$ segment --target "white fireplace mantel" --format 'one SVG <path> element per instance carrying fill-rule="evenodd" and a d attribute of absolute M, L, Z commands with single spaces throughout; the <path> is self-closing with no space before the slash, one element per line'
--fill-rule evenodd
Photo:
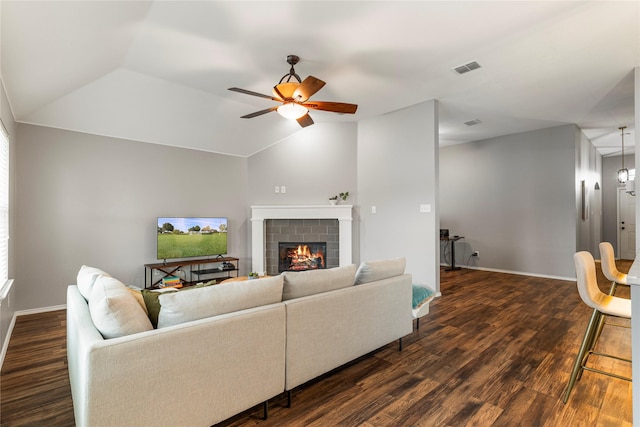
<path fill-rule="evenodd" d="M 352 263 L 352 205 L 313 205 L 309 206 L 251 206 L 252 235 L 252 271 L 263 275 L 266 271 L 265 264 L 265 220 L 270 219 L 337 219 L 339 223 L 339 265 L 344 266 Z"/>

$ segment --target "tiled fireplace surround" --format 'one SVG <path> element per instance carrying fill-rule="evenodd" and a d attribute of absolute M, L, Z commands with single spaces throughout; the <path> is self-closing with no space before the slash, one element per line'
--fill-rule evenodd
<path fill-rule="evenodd" d="M 352 264 L 352 205 L 328 205 L 326 206 L 253 206 L 251 219 L 252 225 L 252 271 L 272 275 L 278 275 L 278 241 L 297 241 L 304 242 L 327 241 L 327 268 Z"/>
<path fill-rule="evenodd" d="M 327 269 L 339 266 L 339 248 L 338 241 L 339 231 L 337 219 L 267 219 L 265 225 L 266 236 L 265 239 L 265 247 L 266 271 L 268 275 L 275 275 L 279 274 L 278 268 L 279 264 L 279 242 L 326 242 L 325 264 Z"/>

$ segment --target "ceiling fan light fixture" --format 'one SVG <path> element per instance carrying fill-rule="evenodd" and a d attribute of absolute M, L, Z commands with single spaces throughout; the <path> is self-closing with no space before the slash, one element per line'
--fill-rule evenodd
<path fill-rule="evenodd" d="M 273 95 L 278 98 L 284 97 L 284 99 L 289 99 L 293 98 L 293 94 L 300 84 L 296 82 L 287 82 L 285 83 L 281 83 L 275 86 L 272 91 Z"/>
<path fill-rule="evenodd" d="M 282 116 L 289 119 L 298 119 L 302 117 L 308 113 L 308 109 L 303 106 L 294 102 L 289 102 L 284 104 L 277 108 L 277 112 Z"/>

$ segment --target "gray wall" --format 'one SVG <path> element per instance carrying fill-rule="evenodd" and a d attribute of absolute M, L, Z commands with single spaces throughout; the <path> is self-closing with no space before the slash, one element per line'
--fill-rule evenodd
<path fill-rule="evenodd" d="M 576 128 L 574 124 L 512 135 L 464 144 L 440 148 L 440 227 L 450 229 L 451 233 L 466 237 L 457 247 L 456 258 L 460 264 L 469 264 L 482 268 L 559 277 L 575 277 L 572 258 L 576 248 L 577 232 L 576 194 L 574 184 L 576 180 Z M 469 257 L 474 250 L 480 251 L 480 258 Z"/>
<path fill-rule="evenodd" d="M 610 242 L 613 246 L 617 257 L 618 255 L 618 227 L 617 222 L 618 188 L 623 186 L 617 182 L 617 172 L 621 167 L 622 161 L 621 156 L 603 157 L 602 192 L 603 218 L 603 241 Z M 624 166 L 630 169 L 634 168 L 635 162 L 635 155 L 625 155 Z"/>
<path fill-rule="evenodd" d="M 229 255 L 240 257 L 240 269 L 247 273 L 247 182 L 246 159 L 204 152 L 117 139 L 29 125 L 18 124 L 17 180 L 16 271 L 18 309 L 28 309 L 60 305 L 66 302 L 66 286 L 74 282 L 79 267 L 84 264 L 100 267 L 126 283 L 142 287 L 144 278 L 143 264 L 156 261 L 156 216 L 225 216 L 229 218 Z"/>
<path fill-rule="evenodd" d="M 438 229 L 438 101 L 430 101 L 374 118 L 360 121 L 358 128 L 358 194 L 361 237 L 360 241 L 361 257 L 364 261 L 396 257 L 406 257 L 407 263 L 406 271 L 413 275 L 414 283 L 424 284 L 439 291 L 439 257 L 436 234 Z M 419 205 L 430 205 L 431 212 L 421 214 Z M 371 212 L 375 205 L 376 213 Z"/>
<path fill-rule="evenodd" d="M 351 196 L 346 203 L 355 204 L 357 199 L 356 182 L 356 173 L 357 127 L 355 123 L 318 123 L 310 127 L 305 128 L 262 151 L 248 158 L 249 194 L 249 205 L 294 205 L 298 204 L 321 205 L 328 204 L 328 198 L 348 190 Z M 286 186 L 286 194 L 274 193 L 274 186 Z"/>

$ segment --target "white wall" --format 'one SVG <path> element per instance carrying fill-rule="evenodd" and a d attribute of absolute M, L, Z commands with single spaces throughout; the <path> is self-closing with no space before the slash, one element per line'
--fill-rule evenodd
<path fill-rule="evenodd" d="M 471 264 L 481 268 L 558 277 L 575 277 L 572 257 L 576 247 L 576 198 L 574 186 L 575 179 L 576 134 L 577 128 L 573 124 L 440 148 L 440 226 L 466 238 L 457 246 L 456 258 L 459 264 Z M 474 250 L 480 251 L 480 258 L 469 257 Z"/>
<path fill-rule="evenodd" d="M 245 274 L 248 265 L 247 248 L 247 180 L 246 159 L 204 152 L 117 139 L 30 125 L 18 124 L 17 181 L 17 227 L 15 235 L 17 259 L 16 272 L 18 309 L 29 309 L 65 304 L 67 285 L 74 283 L 78 269 L 83 263 L 99 267 L 126 283 L 143 287 L 145 263 L 156 262 L 156 216 L 225 216 L 229 218 L 229 255 L 240 257 L 240 268 Z"/>
<path fill-rule="evenodd" d="M 406 271 L 413 275 L 414 282 L 427 285 L 439 291 L 438 216 L 438 101 L 429 101 L 378 117 L 360 121 L 358 127 L 358 194 L 360 225 L 360 248 L 363 261 L 396 257 L 407 257 Z M 430 205 L 431 213 L 419 213 L 420 204 Z M 371 213 L 374 205 L 377 213 Z"/>

